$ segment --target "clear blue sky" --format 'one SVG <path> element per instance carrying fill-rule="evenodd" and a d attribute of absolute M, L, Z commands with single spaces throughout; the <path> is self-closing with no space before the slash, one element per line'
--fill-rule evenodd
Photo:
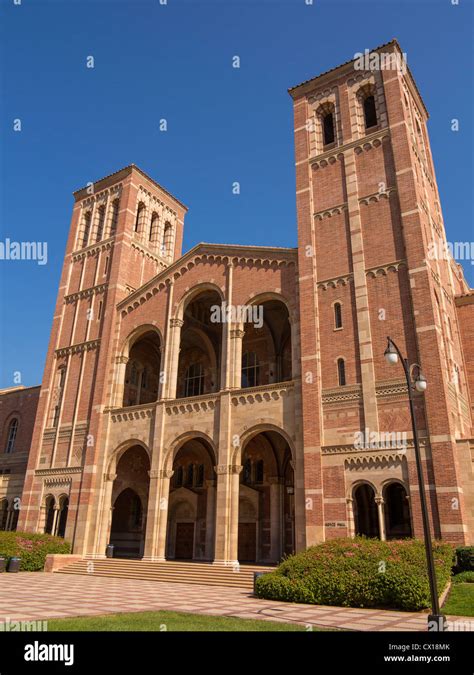
<path fill-rule="evenodd" d="M 134 162 L 191 207 L 185 225 L 185 250 L 200 241 L 286 246 L 296 245 L 292 110 L 287 88 L 352 58 L 355 53 L 398 37 L 431 115 L 429 128 L 449 240 L 473 240 L 472 99 L 472 0 L 462 0 L 454 7 L 450 0 L 370 1 L 314 0 L 312 7 L 303 0 L 250 0 L 230 1 L 171 0 L 163 7 L 158 0 L 24 0 L 16 7 L 11 0 L 1 0 L 2 154 L 0 184 L 0 240 L 48 241 L 48 264 L 40 267 L 34 262 L 0 262 L 1 302 L 1 386 L 11 386 L 13 371 L 21 371 L 23 385 L 40 384 L 73 202 L 71 191 Z M 465 264 L 470 283 L 474 286 L 474 265 Z M 460 132 L 451 132 L 451 118 L 460 119 Z M 241 196 L 232 195 L 232 182 L 241 182 Z M 22 132 L 13 132 L 13 119 L 21 118 Z M 167 118 L 168 132 L 159 132 L 159 119 Z M 233 55 L 241 57 L 241 69 L 231 68 Z M 86 68 L 87 56 L 95 57 L 95 69 Z"/>

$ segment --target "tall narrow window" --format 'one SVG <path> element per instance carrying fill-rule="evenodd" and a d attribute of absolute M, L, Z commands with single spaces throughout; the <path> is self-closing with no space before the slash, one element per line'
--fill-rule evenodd
<path fill-rule="evenodd" d="M 334 305 L 334 320 L 335 328 L 337 328 L 335 329 L 342 328 L 342 307 L 340 303 L 336 302 Z"/>
<path fill-rule="evenodd" d="M 97 230 L 96 241 L 98 242 L 102 240 L 104 228 L 105 218 L 105 205 L 101 205 L 98 210 L 98 215 Z"/>
<path fill-rule="evenodd" d="M 242 388 L 258 386 L 259 378 L 259 368 L 257 356 L 255 352 L 244 352 L 242 359 L 242 382 L 241 384 Z"/>
<path fill-rule="evenodd" d="M 340 387 L 346 385 L 345 363 L 343 358 L 339 358 L 337 362 L 338 377 L 338 381 Z"/>
<path fill-rule="evenodd" d="M 141 226 L 142 216 L 144 212 L 145 206 L 142 202 L 140 202 L 137 209 L 136 219 L 135 224 L 134 231 L 138 233 L 140 232 Z"/>
<path fill-rule="evenodd" d="M 117 228 L 119 209 L 119 200 L 117 197 L 112 203 L 112 211 L 110 223 L 110 234 L 111 236 L 115 234 Z"/>
<path fill-rule="evenodd" d="M 333 113 L 329 112 L 323 118 L 323 133 L 324 145 L 332 144 L 335 140 L 334 124 L 334 120 Z"/>
<path fill-rule="evenodd" d="M 56 405 L 54 408 L 52 424 L 52 427 L 56 428 L 58 424 L 59 421 L 60 407 L 59 405 Z"/>
<path fill-rule="evenodd" d="M 14 418 L 10 423 L 8 429 L 7 442 L 5 450 L 6 453 L 11 453 L 14 449 L 18 428 L 18 419 Z"/>
<path fill-rule="evenodd" d="M 154 245 L 157 241 L 158 230 L 158 226 L 159 222 L 158 215 L 155 211 L 152 215 L 150 224 L 149 237 L 149 242 Z"/>
<path fill-rule="evenodd" d="M 364 99 L 363 103 L 364 117 L 365 125 L 366 129 L 370 128 L 377 125 L 377 119 L 375 103 L 375 99 L 373 95 L 369 95 Z"/>
<path fill-rule="evenodd" d="M 168 257 L 171 253 L 171 248 L 172 228 L 171 223 L 167 222 L 165 224 L 161 246 L 161 255 L 164 257 Z"/>
<path fill-rule="evenodd" d="M 104 270 L 104 276 L 107 275 L 108 272 L 109 258 L 110 257 L 106 257 L 105 261 Z"/>
<path fill-rule="evenodd" d="M 201 363 L 190 364 L 186 372 L 185 379 L 185 397 L 201 395 L 203 393 L 204 379 L 203 367 Z"/>
<path fill-rule="evenodd" d="M 87 246 L 88 244 L 91 226 L 91 212 L 89 211 L 84 214 L 84 224 L 83 237 L 82 246 L 83 248 Z"/>

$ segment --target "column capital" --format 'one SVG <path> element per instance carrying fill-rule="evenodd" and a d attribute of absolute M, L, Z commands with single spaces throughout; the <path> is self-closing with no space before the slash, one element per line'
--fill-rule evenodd
<path fill-rule="evenodd" d="M 177 327 L 181 328 L 183 326 L 184 322 L 184 320 L 179 318 L 171 318 L 170 321 L 170 327 L 174 328 Z"/>
<path fill-rule="evenodd" d="M 243 339 L 244 335 L 245 335 L 245 331 L 241 329 L 231 329 L 230 331 L 230 335 L 231 339 Z"/>
<path fill-rule="evenodd" d="M 386 502 L 384 502 L 384 498 L 382 496 L 378 496 L 374 498 L 377 505 L 382 505 Z"/>
<path fill-rule="evenodd" d="M 104 481 L 108 481 L 112 482 L 117 478 L 117 474 L 115 473 L 105 473 L 104 476 Z"/>
<path fill-rule="evenodd" d="M 120 355 L 115 358 L 115 363 L 118 364 L 122 364 L 126 365 L 128 363 L 129 359 L 128 357 L 123 355 Z"/>
<path fill-rule="evenodd" d="M 240 474 L 244 466 L 238 465 L 218 465 L 214 467 L 215 472 L 219 475 L 234 474 Z"/>

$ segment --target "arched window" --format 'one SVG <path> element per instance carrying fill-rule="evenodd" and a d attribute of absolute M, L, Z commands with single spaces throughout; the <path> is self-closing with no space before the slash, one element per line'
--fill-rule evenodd
<path fill-rule="evenodd" d="M 161 254 L 164 258 L 170 256 L 171 252 L 172 226 L 170 222 L 166 222 L 163 233 L 163 237 L 161 245 Z"/>
<path fill-rule="evenodd" d="M 117 226 L 118 221 L 119 209 L 119 200 L 117 197 L 112 203 L 112 211 L 110 223 L 110 235 L 111 235 L 115 234 Z"/>
<path fill-rule="evenodd" d="M 199 464 L 197 468 L 195 487 L 203 487 L 204 483 L 204 464 Z"/>
<path fill-rule="evenodd" d="M 153 212 L 150 223 L 149 238 L 149 243 L 153 244 L 157 243 L 158 235 L 158 230 L 159 220 L 157 212 Z"/>
<path fill-rule="evenodd" d="M 257 460 L 256 464 L 255 465 L 255 483 L 258 484 L 262 484 L 264 479 L 264 464 L 263 460 Z"/>
<path fill-rule="evenodd" d="M 196 363 L 190 365 L 186 371 L 184 387 L 185 393 L 185 397 L 196 396 L 203 394 L 204 378 L 203 368 L 201 363 Z"/>
<path fill-rule="evenodd" d="M 66 529 L 67 519 L 68 513 L 69 501 L 68 497 L 64 496 L 60 499 L 60 510 L 57 529 L 57 536 L 64 538 Z"/>
<path fill-rule="evenodd" d="M 323 141 L 324 145 L 332 144 L 335 140 L 334 121 L 334 117 L 332 112 L 328 112 L 328 113 L 324 115 L 322 122 L 323 122 Z"/>
<path fill-rule="evenodd" d="M 56 386 L 55 399 L 56 403 L 53 409 L 52 420 L 52 427 L 57 427 L 59 420 L 63 396 L 66 374 L 66 366 L 61 366 L 58 370 L 56 377 Z"/>
<path fill-rule="evenodd" d="M 377 125 L 377 117 L 375 103 L 375 99 L 373 95 L 367 95 L 363 101 L 363 105 L 365 128 L 367 129 Z"/>
<path fill-rule="evenodd" d="M 257 356 L 255 352 L 244 352 L 242 359 L 242 382 L 241 384 L 242 388 L 258 386 L 259 378 L 259 368 Z"/>
<path fill-rule="evenodd" d="M 84 225 L 82 245 L 83 248 L 87 246 L 88 244 L 91 226 L 91 213 L 92 212 L 88 211 L 84 214 Z"/>
<path fill-rule="evenodd" d="M 11 421 L 8 428 L 7 441 L 5 449 L 5 453 L 9 453 L 13 452 L 18 429 L 18 419 L 14 417 Z"/>
<path fill-rule="evenodd" d="M 8 503 L 7 499 L 3 499 L 0 503 L 0 530 L 5 530 L 6 528 L 7 521 L 8 517 Z"/>
<path fill-rule="evenodd" d="M 45 527 L 44 532 L 48 534 L 53 534 L 52 529 L 53 531 L 54 520 L 55 502 L 55 498 L 51 495 L 46 498 L 45 507 L 46 512 L 45 517 Z"/>
<path fill-rule="evenodd" d="M 181 466 L 177 467 L 175 475 L 174 482 L 175 487 L 181 487 L 183 484 L 183 468 L 184 467 Z"/>
<path fill-rule="evenodd" d="M 102 240 L 104 228 L 105 218 L 105 205 L 101 205 L 98 210 L 97 232 L 96 237 L 96 241 L 98 242 Z"/>
<path fill-rule="evenodd" d="M 140 231 L 142 216 L 144 212 L 145 206 L 143 202 L 140 202 L 138 205 L 134 230 L 135 232 L 139 233 Z"/>
<path fill-rule="evenodd" d="M 336 329 L 341 328 L 342 328 L 342 308 L 341 303 L 337 302 L 334 305 L 334 324 Z"/>
<path fill-rule="evenodd" d="M 243 468 L 243 481 L 246 485 L 247 484 L 251 483 L 251 478 L 252 478 L 251 474 L 252 466 L 251 461 L 249 458 L 245 460 Z"/>
<path fill-rule="evenodd" d="M 338 378 L 338 382 L 339 386 L 343 386 L 346 385 L 345 363 L 344 359 L 340 358 L 337 361 Z"/>

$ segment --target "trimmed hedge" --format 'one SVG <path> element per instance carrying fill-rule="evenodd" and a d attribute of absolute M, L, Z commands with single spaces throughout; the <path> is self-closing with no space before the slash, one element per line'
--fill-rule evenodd
<path fill-rule="evenodd" d="M 310 548 L 283 561 L 275 571 L 259 577 L 255 583 L 257 597 L 295 602 L 350 607 L 379 607 L 411 611 L 417 611 L 431 606 L 424 545 L 422 541 L 411 539 L 385 541 L 357 537 L 353 539 L 335 539 Z M 433 542 L 438 588 L 440 595 L 450 579 L 454 555 L 454 547 L 448 543 Z"/>
<path fill-rule="evenodd" d="M 455 583 L 474 583 L 474 571 L 464 571 L 452 577 L 452 582 Z"/>
<path fill-rule="evenodd" d="M 56 537 L 46 534 L 38 534 L 7 531 L 0 531 L 0 555 L 7 558 L 15 556 L 21 558 L 21 571 L 36 571 L 44 569 L 46 554 L 61 553 L 65 554 L 70 553 L 70 544 L 62 538 Z"/>
<path fill-rule="evenodd" d="M 458 547 L 456 550 L 456 571 L 459 572 L 470 571 L 474 571 L 474 546 L 469 546 L 465 547 Z"/>

